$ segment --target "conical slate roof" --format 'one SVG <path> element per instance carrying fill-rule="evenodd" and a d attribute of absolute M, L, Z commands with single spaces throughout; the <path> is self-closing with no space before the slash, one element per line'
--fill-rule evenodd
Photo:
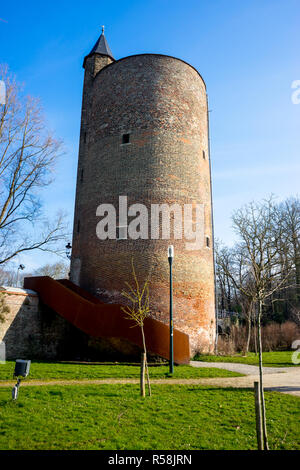
<path fill-rule="evenodd" d="M 90 53 L 90 54 L 95 53 L 106 55 L 114 59 L 114 58 L 111 51 L 103 32 L 102 33 L 97 41 L 94 46 Z"/>
<path fill-rule="evenodd" d="M 111 59 L 115 60 L 110 49 L 110 48 L 104 35 L 104 28 L 103 26 L 102 31 L 102 32 L 100 36 L 96 42 L 90 53 L 85 57 L 84 62 L 85 63 L 86 58 L 94 54 L 98 54 L 110 57 Z"/>

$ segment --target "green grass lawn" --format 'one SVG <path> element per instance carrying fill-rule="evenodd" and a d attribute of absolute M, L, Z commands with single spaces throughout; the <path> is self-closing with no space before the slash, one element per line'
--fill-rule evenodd
<path fill-rule="evenodd" d="M 241 363 L 253 365 L 258 365 L 258 356 L 255 355 L 255 353 L 248 353 L 247 357 L 238 354 L 233 356 L 225 356 L 203 355 L 195 356 L 194 360 L 197 360 L 207 362 L 228 362 Z M 267 367 L 283 367 L 296 366 L 292 361 L 292 351 L 277 351 L 273 352 L 263 352 L 263 365 Z"/>
<path fill-rule="evenodd" d="M 11 388 L 0 388 L 0 449 L 131 449 L 155 449 L 159 450 L 182 449 L 256 449 L 256 440 L 253 391 L 238 389 L 222 389 L 209 387 L 189 386 L 152 385 L 153 393 L 152 397 L 140 398 L 138 385 L 101 385 L 53 386 L 39 387 L 21 387 L 18 400 L 14 402 L 11 399 Z M 300 449 L 299 398 L 272 392 L 265 392 L 270 449 Z"/>
<path fill-rule="evenodd" d="M 128 378 L 139 378 L 140 368 L 138 365 L 109 364 L 111 365 L 62 363 L 56 362 L 37 362 L 33 361 L 31 365 L 30 374 L 26 380 L 34 380 L 32 379 L 46 380 L 63 379 L 61 380 L 84 379 Z M 239 376 L 242 374 L 214 368 L 203 369 L 185 365 L 175 366 L 173 378 L 191 378 L 214 377 L 222 377 Z M 0 380 L 11 380 L 13 375 L 15 362 L 8 361 L 4 364 L 0 364 Z M 168 378 L 169 366 L 165 365 L 149 367 L 149 373 L 151 378 Z"/>

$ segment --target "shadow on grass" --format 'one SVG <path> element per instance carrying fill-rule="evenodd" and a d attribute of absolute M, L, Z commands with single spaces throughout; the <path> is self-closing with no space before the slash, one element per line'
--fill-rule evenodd
<path fill-rule="evenodd" d="M 277 387 L 267 387 L 266 386 L 265 391 L 269 391 L 286 392 L 300 392 L 300 387 L 283 386 L 279 386 Z"/>

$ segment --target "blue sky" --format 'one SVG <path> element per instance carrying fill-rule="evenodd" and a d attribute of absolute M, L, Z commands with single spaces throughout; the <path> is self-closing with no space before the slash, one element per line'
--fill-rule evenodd
<path fill-rule="evenodd" d="M 82 2 L 60 1 L 45 2 L 31 1 L 17 1 L 0 6 L 0 24 L 0 61 L 8 64 L 19 80 L 25 83 L 26 92 L 41 98 L 49 125 L 64 142 L 65 152 L 57 165 L 55 183 L 42 194 L 46 209 L 52 216 L 59 209 L 65 209 L 73 217 L 83 74 L 82 63 L 84 55 L 90 51 L 101 31 L 101 24 L 106 25 L 106 37 L 116 59 L 138 53 L 160 53 L 179 57 L 197 68 L 205 80 L 209 97 L 211 149 L 215 227 L 215 235 L 230 244 L 233 239 L 230 216 L 233 210 L 252 200 L 259 200 L 273 193 L 280 199 L 299 193 L 300 159 L 300 106 L 292 103 L 292 82 L 300 79 L 299 45 L 300 41 L 300 0 L 183 0 L 89 1 Z M 56 258 L 38 253 L 22 256 L 16 261 L 24 263 L 29 270 Z"/>

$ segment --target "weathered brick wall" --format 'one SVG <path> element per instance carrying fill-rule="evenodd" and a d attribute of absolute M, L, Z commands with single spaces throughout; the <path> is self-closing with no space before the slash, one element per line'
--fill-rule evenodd
<path fill-rule="evenodd" d="M 75 214 L 71 275 L 75 272 L 74 263 L 80 264 L 80 285 L 93 293 L 97 293 L 108 301 L 115 302 L 122 300 L 120 293 L 130 278 L 130 262 L 133 255 L 139 279 L 144 280 L 152 269 L 150 290 L 152 314 L 157 319 L 168 322 L 168 288 L 169 276 L 167 254 L 167 246 L 171 243 L 175 246 L 174 275 L 174 325 L 190 335 L 191 352 L 212 350 L 215 334 L 214 285 L 211 213 L 210 171 L 208 151 L 208 132 L 206 91 L 204 82 L 196 70 L 182 61 L 166 56 L 147 54 L 125 58 L 105 67 L 95 76 L 90 102 L 88 120 L 85 124 L 87 131 L 85 153 L 80 151 L 80 175 L 77 184 L 77 202 Z M 204 236 L 209 238 L 211 246 L 195 251 L 186 251 L 185 240 L 99 240 L 96 235 L 96 226 L 99 219 L 96 215 L 96 207 L 102 203 L 111 203 L 118 209 L 118 195 L 128 195 L 128 204 L 143 203 L 150 209 L 152 203 L 204 204 L 205 211 Z M 130 144 L 122 144 L 122 136 L 130 132 Z"/>
<path fill-rule="evenodd" d="M 49 310 L 46 306 L 41 305 L 37 293 L 23 289 L 8 288 L 0 290 L 5 294 L 5 303 L 9 308 L 9 312 L 4 314 L 5 319 L 4 322 L 0 322 L 0 343 L 2 340 L 5 344 L 7 360 L 14 360 L 18 358 L 29 359 L 58 359 L 56 358 L 66 359 L 70 358 L 74 359 L 79 356 L 82 345 L 82 338 L 84 335 L 63 319 L 54 312 Z"/>
<path fill-rule="evenodd" d="M 84 64 L 85 70 L 82 99 L 81 124 L 79 142 L 79 150 L 77 176 L 77 186 L 75 204 L 75 212 L 76 214 L 79 210 L 78 204 L 80 204 L 82 188 L 81 182 L 84 177 L 84 167 L 83 162 L 85 158 L 85 155 L 88 149 L 88 137 L 89 139 L 88 131 L 89 115 L 90 111 L 94 78 L 101 69 L 113 62 L 113 60 L 109 57 L 102 56 L 94 53 L 94 55 L 86 58 Z M 79 285 L 80 265 L 80 261 L 79 259 L 74 263 L 73 261 L 73 282 Z M 78 218 L 74 218 L 73 234 L 77 232 Z M 73 238 L 73 249 L 76 251 L 77 238 Z"/>

